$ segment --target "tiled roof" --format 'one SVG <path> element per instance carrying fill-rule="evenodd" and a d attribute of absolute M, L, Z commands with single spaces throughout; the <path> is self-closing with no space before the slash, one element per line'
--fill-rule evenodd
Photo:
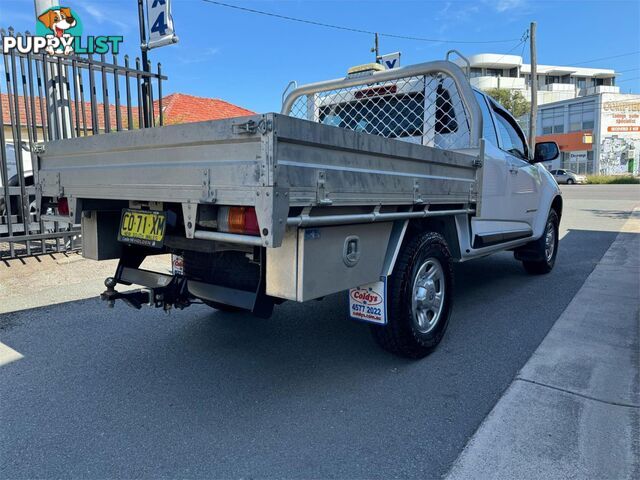
<path fill-rule="evenodd" d="M 163 98 L 164 119 L 166 124 L 188 123 L 249 115 L 253 115 L 255 112 L 249 110 L 219 99 L 199 97 L 180 93 L 174 93 Z M 155 109 L 156 117 L 159 113 L 157 104 L 155 101 Z"/>
<path fill-rule="evenodd" d="M 10 115 L 11 109 L 14 106 L 13 99 L 11 105 L 9 95 L 5 94 L 0 94 L 2 118 L 2 124 L 6 125 L 10 125 Z M 25 97 L 18 96 L 20 121 L 23 125 L 25 122 L 26 117 L 25 102 Z M 36 117 L 37 125 L 41 126 L 42 124 L 40 112 L 40 98 L 36 96 L 35 101 Z M 29 112 L 31 112 L 30 97 L 26 97 L 26 99 L 29 104 Z"/>
<path fill-rule="evenodd" d="M 84 129 L 85 125 L 87 130 L 91 130 L 92 126 L 91 109 L 91 102 L 84 102 L 84 105 L 78 102 L 78 116 L 81 129 Z M 18 109 L 20 124 L 24 127 L 27 122 L 27 110 L 30 118 L 32 112 L 31 97 L 18 96 L 18 100 L 19 108 Z M 0 99 L 2 103 L 2 124 L 6 125 L 10 125 L 11 112 L 14 107 L 14 101 L 11 97 L 11 105 L 9 95 L 5 94 L 0 94 Z M 46 115 L 46 103 L 39 97 L 34 97 L 34 102 L 36 125 L 42 127 L 42 114 Z M 104 129 L 105 123 L 105 111 L 104 104 L 98 103 L 97 113 L 98 125 L 100 129 Z M 108 109 L 109 111 L 109 123 L 114 131 L 117 125 L 116 118 L 116 105 L 110 104 Z M 120 118 L 122 119 L 123 128 L 128 128 L 127 111 L 126 106 L 121 106 Z M 76 103 L 71 100 L 70 105 L 72 120 L 72 124 L 75 128 L 76 122 Z M 138 126 L 138 108 L 134 106 L 131 107 L 134 126 Z"/>
<path fill-rule="evenodd" d="M 254 112 L 222 100 L 192 96 L 179 93 L 175 93 L 162 98 L 164 121 L 166 125 L 172 124 L 187 123 L 228 118 L 253 114 Z M 87 130 L 91 130 L 92 123 L 90 102 L 84 102 L 84 108 L 78 103 L 80 122 L 82 127 L 86 124 Z M 10 113 L 13 106 L 13 99 L 10 107 L 8 94 L 0 94 L 2 116 L 1 123 L 5 125 L 10 125 Z M 31 97 L 18 96 L 20 123 L 25 126 L 27 115 L 27 108 L 31 115 Z M 44 111 L 46 116 L 46 107 L 43 101 L 42 110 L 40 97 L 34 97 L 34 103 L 36 124 L 42 126 L 41 112 Z M 97 115 L 99 128 L 104 130 L 105 122 L 105 105 L 99 102 Z M 109 104 L 109 122 L 112 130 L 116 130 L 116 105 Z M 126 105 L 122 105 L 120 115 L 124 129 L 128 128 L 128 114 Z M 138 107 L 132 106 L 133 127 L 138 127 Z M 72 123 L 75 127 L 76 104 L 72 100 L 71 105 Z M 159 116 L 157 99 L 154 103 L 155 118 Z"/>

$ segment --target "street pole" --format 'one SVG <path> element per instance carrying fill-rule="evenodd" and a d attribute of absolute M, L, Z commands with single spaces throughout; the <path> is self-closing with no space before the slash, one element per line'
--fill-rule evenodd
<path fill-rule="evenodd" d="M 139 24 L 141 48 L 141 58 L 143 66 L 143 71 L 150 74 L 147 52 L 147 45 L 146 30 L 144 18 L 144 11 L 143 0 L 138 0 L 138 6 Z M 149 95 L 150 89 L 150 79 L 148 75 L 145 75 L 143 79 L 142 88 L 143 114 L 144 124 L 141 128 L 147 128 L 151 126 L 152 122 L 150 115 Z"/>
<path fill-rule="evenodd" d="M 375 53 L 375 62 L 378 63 L 380 59 L 379 50 L 379 37 L 378 33 L 375 33 L 374 47 L 370 51 Z"/>
<path fill-rule="evenodd" d="M 45 61 L 42 67 L 47 69 L 48 83 L 46 87 L 49 116 L 47 120 L 49 125 L 54 126 L 50 130 L 54 139 L 62 139 L 64 135 L 71 136 L 71 118 L 69 104 L 69 99 L 64 98 L 63 90 L 62 86 L 66 83 L 66 80 L 64 71 L 59 71 L 58 66 L 54 63 L 50 63 Z M 37 24 L 39 17 L 43 13 L 52 8 L 59 7 L 59 0 L 34 0 L 34 5 Z M 55 122 L 57 117 L 60 122 Z"/>
<path fill-rule="evenodd" d="M 529 144 L 533 153 L 535 150 L 535 143 L 537 128 L 537 108 L 538 104 L 537 93 L 538 89 L 537 72 L 537 61 L 536 38 L 536 22 L 531 22 L 530 29 L 530 46 L 531 68 L 531 105 L 530 114 L 529 137 Z"/>
<path fill-rule="evenodd" d="M 36 15 L 37 16 L 38 16 L 47 10 L 54 7 L 59 7 L 59 1 L 57 0 L 34 0 Z"/>

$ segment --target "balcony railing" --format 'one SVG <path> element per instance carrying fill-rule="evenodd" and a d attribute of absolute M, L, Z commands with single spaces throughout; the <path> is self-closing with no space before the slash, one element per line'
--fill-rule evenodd
<path fill-rule="evenodd" d="M 525 79 L 520 77 L 505 77 L 483 76 L 478 77 L 473 77 L 470 81 L 473 86 L 482 90 L 495 88 L 516 89 L 526 89 Z"/>
<path fill-rule="evenodd" d="M 551 92 L 560 91 L 575 91 L 577 87 L 573 84 L 567 83 L 552 83 L 550 84 L 545 85 L 544 89 L 547 91 L 553 91 Z"/>
<path fill-rule="evenodd" d="M 587 88 L 587 95 L 597 94 L 602 93 L 620 93 L 620 88 L 621 87 L 617 86 L 599 85 L 601 86 L 596 86 Z"/>

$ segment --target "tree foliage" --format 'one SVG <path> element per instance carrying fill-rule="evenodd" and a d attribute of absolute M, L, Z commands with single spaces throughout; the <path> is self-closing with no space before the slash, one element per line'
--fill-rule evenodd
<path fill-rule="evenodd" d="M 518 118 L 530 112 L 530 103 L 524 97 L 520 91 L 498 88 L 486 90 L 486 93 L 498 102 L 516 118 Z"/>

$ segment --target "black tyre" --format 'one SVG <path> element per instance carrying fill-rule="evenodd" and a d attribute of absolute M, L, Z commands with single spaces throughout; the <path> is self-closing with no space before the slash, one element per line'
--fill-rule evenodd
<path fill-rule="evenodd" d="M 387 351 L 405 357 L 416 359 L 425 357 L 436 347 L 443 337 L 447 327 L 452 308 L 453 290 L 453 273 L 451 255 L 445 240 L 439 233 L 423 233 L 415 236 L 407 241 L 399 255 L 387 288 L 387 325 L 371 325 L 372 334 L 379 345 Z"/>
<path fill-rule="evenodd" d="M 559 218 L 555 210 L 552 209 L 549 214 L 543 235 L 537 240 L 531 243 L 526 246 L 529 257 L 536 258 L 532 260 L 525 259 L 522 261 L 524 269 L 530 274 L 545 274 L 551 272 L 554 266 L 558 250 L 559 240 L 558 231 L 559 233 Z"/>
<path fill-rule="evenodd" d="M 573 179 L 569 178 L 566 183 L 568 184 L 566 185 L 573 185 L 575 183 Z"/>
<path fill-rule="evenodd" d="M 215 253 L 205 253 L 185 251 L 183 256 L 184 260 L 184 275 L 191 279 L 235 289 L 250 291 L 256 291 L 260 274 L 258 265 L 250 262 L 243 252 L 230 251 Z M 211 301 L 203 300 L 204 303 L 218 310 L 229 312 L 240 312 L 245 310 L 240 308 Z"/>

